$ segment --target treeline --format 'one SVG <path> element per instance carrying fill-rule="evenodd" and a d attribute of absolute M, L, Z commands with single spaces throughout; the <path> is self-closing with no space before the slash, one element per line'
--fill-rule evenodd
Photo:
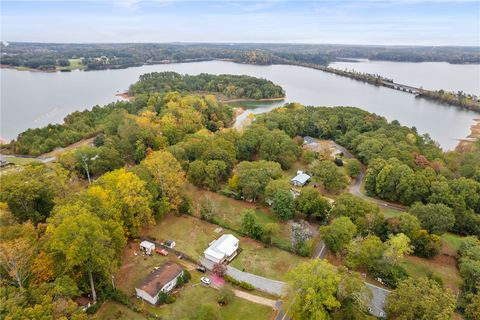
<path fill-rule="evenodd" d="M 201 74 L 193 76 L 189 75 L 183 75 L 173 72 L 163 72 L 159 73 L 158 72 L 141 75 L 138 82 L 130 86 L 129 91 L 129 95 L 136 95 L 145 93 L 174 91 L 185 92 L 204 92 L 219 93 L 231 99 L 266 99 L 284 97 L 285 93 L 281 87 L 268 80 L 243 75 L 239 76 L 235 75 L 223 75 Z"/>
<path fill-rule="evenodd" d="M 44 70 L 52 70 L 63 65 L 69 59 L 76 59 L 83 58 L 83 64 L 89 70 L 121 68 L 150 64 L 199 61 L 220 59 L 231 60 L 236 62 L 263 65 L 277 63 L 281 63 L 286 60 L 290 63 L 307 63 L 327 66 L 330 62 L 342 60 L 346 58 L 364 58 L 372 60 L 405 61 L 421 62 L 426 61 L 446 61 L 450 63 L 480 63 L 480 51 L 474 47 L 399 47 L 377 46 L 336 45 L 238 44 L 229 45 L 219 44 L 89 44 L 65 44 L 27 43 L 13 42 L 8 45 L 0 44 L 1 52 L 1 64 L 12 66 L 21 66 Z"/>
<path fill-rule="evenodd" d="M 450 92 L 442 90 L 433 91 L 429 90 L 421 90 L 418 96 L 424 98 L 462 107 L 466 109 L 479 112 L 480 110 L 480 98 L 475 95 L 471 94 L 467 94 L 461 91 L 456 92 Z"/>
<path fill-rule="evenodd" d="M 444 153 L 427 135 L 421 136 L 417 134 L 415 129 L 402 126 L 396 121 L 389 123 L 383 118 L 355 108 L 315 108 L 291 104 L 261 116 L 255 121 L 271 129 L 276 128 L 285 131 L 290 137 L 307 135 L 327 139 L 332 139 L 354 152 L 358 159 L 368 166 L 365 185 L 367 194 L 411 206 L 416 203 L 445 205 L 454 217 L 453 223 L 446 229 L 460 233 L 480 235 L 480 160 L 476 152 L 461 154 L 454 152 Z"/>

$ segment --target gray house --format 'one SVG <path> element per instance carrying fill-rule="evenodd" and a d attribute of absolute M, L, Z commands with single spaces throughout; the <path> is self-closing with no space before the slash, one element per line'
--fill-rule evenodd
<path fill-rule="evenodd" d="M 297 171 L 297 175 L 293 178 L 291 179 L 291 183 L 295 186 L 301 187 L 303 186 L 310 180 L 311 176 L 307 174 L 302 171 Z"/>
<path fill-rule="evenodd" d="M 166 293 L 170 292 L 175 286 L 179 277 L 183 276 L 184 272 L 182 268 L 177 264 L 169 261 L 164 264 L 159 268 L 151 273 L 145 278 L 143 282 L 139 287 L 135 288 L 137 297 L 141 298 L 146 301 L 154 305 L 158 302 L 159 296 L 161 292 Z"/>

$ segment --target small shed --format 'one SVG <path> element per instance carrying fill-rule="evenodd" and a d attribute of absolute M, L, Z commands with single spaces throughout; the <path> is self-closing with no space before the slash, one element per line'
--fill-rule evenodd
<path fill-rule="evenodd" d="M 307 174 L 302 171 L 297 171 L 297 175 L 293 178 L 291 179 L 291 183 L 295 186 L 303 186 L 308 182 L 311 177 L 311 176 Z"/>
<path fill-rule="evenodd" d="M 152 253 L 155 249 L 155 244 L 149 241 L 142 241 L 140 244 L 140 250 L 145 252 L 146 254 L 151 255 Z"/>

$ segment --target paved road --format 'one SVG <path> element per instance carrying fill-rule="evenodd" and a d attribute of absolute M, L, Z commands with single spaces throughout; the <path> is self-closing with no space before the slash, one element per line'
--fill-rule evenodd
<path fill-rule="evenodd" d="M 250 284 L 259 290 L 272 294 L 280 296 L 284 293 L 284 288 L 286 287 L 286 283 L 281 281 L 270 279 L 249 273 L 241 271 L 231 266 L 227 266 L 227 270 L 226 274 L 239 281 L 243 281 Z M 202 257 L 201 262 L 207 269 L 212 270 L 214 263 Z"/>
<path fill-rule="evenodd" d="M 362 168 L 362 172 L 358 175 L 349 188 L 349 193 L 368 201 L 377 204 L 377 205 L 385 208 L 389 208 L 401 211 L 405 211 L 406 207 L 402 205 L 382 200 L 364 195 L 360 190 L 361 190 L 362 181 L 364 180 L 365 174 L 365 168 Z"/>

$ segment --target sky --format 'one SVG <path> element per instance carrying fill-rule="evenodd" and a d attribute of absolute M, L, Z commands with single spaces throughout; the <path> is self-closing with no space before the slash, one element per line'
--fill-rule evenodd
<path fill-rule="evenodd" d="M 1 20 L 0 39 L 6 41 L 80 43 L 101 42 L 226 42 L 301 43 L 412 45 L 451 45 L 480 46 L 480 0 L 460 0 L 454 1 L 436 0 L 424 1 L 418 0 L 314 1 L 175 1 L 161 0 L 151 1 L 129 0 L 94 1 L 14 1 L 0 0 Z"/>

